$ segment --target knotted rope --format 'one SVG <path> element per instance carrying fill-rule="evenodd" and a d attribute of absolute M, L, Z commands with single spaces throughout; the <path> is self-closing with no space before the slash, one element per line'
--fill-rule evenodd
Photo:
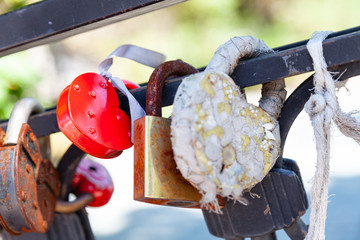
<path fill-rule="evenodd" d="M 331 74 L 327 69 L 327 65 L 323 55 L 322 41 L 332 32 L 316 32 L 307 44 L 307 48 L 313 60 L 313 64 L 315 72 L 313 80 L 314 82 L 314 93 L 305 105 L 305 110 L 309 115 L 311 119 L 315 137 L 317 153 L 317 163 L 315 175 L 311 193 L 311 203 L 310 224 L 306 240 L 320 240 L 325 239 L 325 226 L 328 197 L 330 147 L 330 134 L 331 122 L 333 121 L 344 135 L 352 138 L 360 144 L 360 126 L 350 114 L 344 113 L 340 109 L 336 95 L 336 91 L 335 82 Z"/>

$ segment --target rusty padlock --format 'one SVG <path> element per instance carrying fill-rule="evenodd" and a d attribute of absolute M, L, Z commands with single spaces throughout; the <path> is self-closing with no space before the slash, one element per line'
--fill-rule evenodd
<path fill-rule="evenodd" d="M 42 112 L 43 108 L 35 99 L 29 98 L 24 98 L 17 102 L 12 112 L 9 120 L 4 142 L 0 148 L 0 223 L 8 232 L 15 235 L 25 232 L 46 232 L 52 222 L 54 217 L 56 200 L 60 190 L 60 181 L 58 173 L 51 163 L 49 159 L 42 157 L 39 142 L 29 125 L 26 123 L 29 117 L 33 113 Z M 49 144 L 40 144 L 43 146 L 49 146 Z"/>
<path fill-rule="evenodd" d="M 179 171 L 173 158 L 172 147 L 170 137 L 170 127 L 171 119 L 161 118 L 162 96 L 162 90 L 166 79 L 171 76 L 181 76 L 196 73 L 196 69 L 180 60 L 165 62 L 155 69 L 151 76 L 147 86 L 146 101 L 146 116 L 135 121 L 134 136 L 134 199 L 139 201 L 161 205 L 175 206 L 179 207 L 196 208 L 200 207 L 199 201 L 201 200 L 201 194 L 189 182 L 184 179 Z"/>

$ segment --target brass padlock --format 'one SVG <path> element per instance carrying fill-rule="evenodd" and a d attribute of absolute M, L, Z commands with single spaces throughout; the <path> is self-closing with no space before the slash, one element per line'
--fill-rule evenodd
<path fill-rule="evenodd" d="M 187 180 L 185 180 L 177 168 L 173 156 L 172 147 L 170 137 L 170 127 L 171 119 L 161 118 L 161 106 L 162 90 L 166 79 L 171 76 L 175 75 L 180 76 L 196 73 L 198 71 L 188 64 L 179 60 L 165 62 L 155 69 L 151 76 L 147 86 L 146 101 L 146 116 L 136 120 L 134 130 L 134 199 L 140 201 L 161 205 L 174 206 L 192 208 L 200 207 L 199 201 L 201 200 L 201 196 L 197 189 L 192 186 Z"/>
<path fill-rule="evenodd" d="M 59 176 L 56 170 L 48 159 L 42 157 L 39 142 L 29 125 L 26 123 L 31 113 L 42 112 L 43 108 L 35 99 L 29 98 L 24 98 L 16 103 L 9 120 L 4 142 L 0 148 L 0 222 L 4 229 L 10 233 L 16 235 L 25 232 L 46 232 L 53 220 L 55 212 L 55 206 L 57 197 L 60 191 L 60 181 Z M 50 146 L 48 143 L 41 146 Z"/>

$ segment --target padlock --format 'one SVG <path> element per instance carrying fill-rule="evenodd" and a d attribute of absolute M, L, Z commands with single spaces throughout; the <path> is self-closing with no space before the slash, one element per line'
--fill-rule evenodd
<path fill-rule="evenodd" d="M 131 122 L 129 116 L 119 108 L 119 101 L 116 91 L 109 81 L 100 75 L 95 73 L 86 73 L 77 77 L 69 86 L 64 89 L 60 95 L 57 106 L 57 119 L 60 130 L 78 147 L 85 152 L 93 156 L 101 158 L 112 158 L 121 154 L 123 150 L 132 146 L 131 137 Z"/>
<path fill-rule="evenodd" d="M 247 102 L 245 93 L 233 80 L 230 76 L 238 61 L 245 57 L 249 57 L 263 53 L 272 51 L 263 41 L 250 37 L 235 37 L 218 48 L 210 62 L 204 71 L 184 78 L 178 89 L 174 99 L 171 126 L 171 137 L 175 161 L 184 178 L 191 182 L 203 195 L 201 202 L 204 207 L 215 206 L 215 212 L 221 213 L 216 197 L 217 194 L 234 200 L 246 205 L 247 201 L 242 197 L 244 190 L 250 189 L 263 179 L 276 162 L 280 148 L 279 124 L 277 118 L 286 95 L 284 80 L 279 78 L 275 83 L 267 83 L 263 85 L 260 107 Z"/>
<path fill-rule="evenodd" d="M 55 212 L 55 203 L 60 190 L 60 182 L 58 173 L 51 163 L 50 160 L 42 157 L 38 141 L 27 122 L 30 114 L 43 111 L 42 107 L 35 99 L 29 98 L 24 98 L 16 103 L 12 112 L 9 120 L 4 143 L 0 148 L 0 176 L 2 180 L 0 183 L 0 221 L 2 226 L 10 233 L 15 235 L 25 232 L 46 232 L 49 228 L 53 220 Z"/>
<path fill-rule="evenodd" d="M 93 161 L 86 157 L 83 157 L 76 169 L 76 171 L 72 181 L 72 191 L 77 197 L 76 199 L 70 202 L 58 199 L 56 206 L 56 212 L 65 213 L 72 213 L 84 208 L 87 206 L 94 207 L 99 207 L 103 206 L 109 202 L 114 191 L 114 187 L 112 179 L 109 173 L 105 167 L 99 163 Z"/>
<path fill-rule="evenodd" d="M 146 99 L 146 116 L 135 121 L 134 136 L 134 199 L 139 201 L 161 205 L 193 208 L 198 207 L 201 196 L 197 190 L 187 181 L 182 176 L 176 166 L 173 155 L 170 137 L 170 127 L 171 119 L 161 118 L 161 106 L 162 90 L 166 79 L 170 76 L 176 75 L 179 76 L 196 73 L 198 71 L 188 64 L 181 61 L 181 60 L 165 62 L 155 69 L 150 78 L 147 86 Z"/>
<path fill-rule="evenodd" d="M 288 159 L 283 159 L 283 168 L 273 168 L 264 179 L 249 191 L 244 194 L 244 198 L 248 201 L 248 205 L 238 204 L 234 204 L 233 200 L 228 200 L 223 209 L 223 215 L 208 212 L 203 210 L 203 214 L 210 233 L 220 238 L 233 239 L 241 239 L 249 237 L 259 239 L 276 239 L 274 238 L 259 238 L 262 236 L 267 236 L 272 234 L 277 230 L 284 229 L 291 239 L 303 239 L 306 234 L 307 227 L 302 223 L 300 218 L 305 212 L 308 207 L 308 203 L 305 190 L 303 185 L 299 169 L 295 161 Z"/>

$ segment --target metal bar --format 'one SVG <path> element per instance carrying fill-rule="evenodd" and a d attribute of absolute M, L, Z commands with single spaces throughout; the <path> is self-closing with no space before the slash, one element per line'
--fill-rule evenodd
<path fill-rule="evenodd" d="M 281 78 L 312 71 L 312 62 L 305 46 L 303 45 L 294 48 L 270 54 L 240 62 L 234 72 L 231 76 L 240 87 L 247 87 L 272 81 Z M 334 37 L 324 41 L 324 53 L 327 63 L 334 72 L 338 65 L 340 70 L 344 68 L 348 69 L 342 78 L 351 76 L 360 75 L 358 71 L 360 62 L 360 31 Z M 44 113 L 35 115 L 31 117 L 29 123 L 35 134 L 39 137 L 51 134 L 59 131 L 56 119 L 56 109 L 49 109 Z M 183 77 L 168 80 L 164 87 L 162 105 L 167 106 L 172 105 L 174 97 Z M 139 88 L 130 91 L 144 109 L 145 107 L 146 85 Z M 119 94 L 120 105 L 123 110 L 128 112 L 128 102 L 125 96 Z M 7 124 L 7 119 L 0 123 L 0 128 L 6 130 Z M 305 97 L 304 101 L 308 100 Z"/>
<path fill-rule="evenodd" d="M 307 41 L 303 41 L 301 45 L 281 51 L 240 62 L 234 71 L 232 76 L 235 82 L 242 88 L 268 82 L 276 79 L 288 77 L 308 72 L 313 71 L 312 60 L 306 48 Z M 329 68 L 332 67 L 360 60 L 360 32 L 358 28 L 354 28 L 357 31 L 341 35 L 332 34 L 336 36 L 328 38 L 323 42 L 323 47 L 324 57 Z"/>
<path fill-rule="evenodd" d="M 16 52 L 40 45 L 46 44 L 52 42 L 71 36 L 133 17 L 152 11 L 163 8 L 182 2 L 187 0 L 46 0 L 30 5 L 26 7 L 0 16 L 0 57 Z"/>
<path fill-rule="evenodd" d="M 277 52 L 293 48 L 298 47 L 304 45 L 308 42 L 308 40 L 304 40 L 302 41 L 301 41 L 285 45 L 279 47 L 272 49 Z M 347 29 L 336 32 L 331 33 L 327 38 L 331 38 L 343 35 L 348 34 L 355 32 L 360 31 L 360 26 L 358 26 L 356 27 Z"/>

